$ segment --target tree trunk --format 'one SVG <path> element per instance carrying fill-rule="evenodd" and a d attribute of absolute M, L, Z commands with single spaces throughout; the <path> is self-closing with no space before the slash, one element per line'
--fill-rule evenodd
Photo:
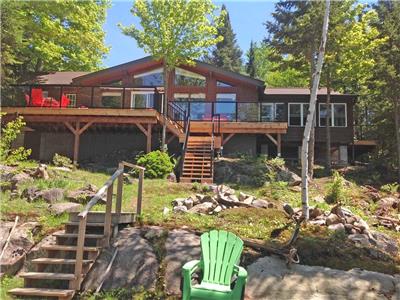
<path fill-rule="evenodd" d="M 395 121 L 396 139 L 397 147 L 398 165 L 397 164 L 398 172 L 398 176 L 397 180 L 399 184 L 400 182 L 400 115 L 400 98 L 396 98 L 394 102 L 395 106 L 394 112 L 395 116 L 394 115 Z"/>
<path fill-rule="evenodd" d="M 326 112 L 327 113 L 326 120 L 326 162 L 325 169 L 326 175 L 330 175 L 331 173 L 331 132 L 330 128 L 331 112 L 331 82 L 329 66 L 327 66 L 327 85 Z"/>
<path fill-rule="evenodd" d="M 164 118 L 167 118 L 168 100 L 168 94 L 169 88 L 168 90 L 169 84 L 169 71 L 164 61 L 163 66 L 164 90 L 164 94 L 163 105 L 162 103 Z M 164 122 L 162 130 L 162 144 L 161 149 L 164 153 L 165 152 L 167 151 L 166 138 L 166 133 L 167 127 L 166 122 Z"/>
<path fill-rule="evenodd" d="M 308 161 L 309 143 L 314 120 L 315 110 L 316 110 L 317 94 L 321 73 L 322 66 L 323 62 L 328 28 L 330 8 L 330 0 L 326 0 L 326 5 L 324 18 L 322 32 L 322 37 L 320 46 L 318 56 L 317 64 L 312 86 L 310 98 L 309 109 L 310 113 L 308 114 L 302 144 L 302 153 L 301 157 L 302 169 L 302 196 L 301 194 L 302 202 L 302 216 L 306 222 L 309 218 L 308 195 Z"/>
<path fill-rule="evenodd" d="M 309 143 L 308 163 L 309 166 L 308 171 L 308 179 L 311 180 L 313 179 L 314 162 L 315 154 L 315 124 L 316 122 L 315 111 L 314 114 L 312 122 L 312 127 L 310 135 Z"/>

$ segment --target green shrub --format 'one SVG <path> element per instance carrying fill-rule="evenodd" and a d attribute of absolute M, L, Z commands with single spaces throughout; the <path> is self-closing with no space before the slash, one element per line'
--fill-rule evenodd
<path fill-rule="evenodd" d="M 159 150 L 156 150 L 143 155 L 139 155 L 137 158 L 137 164 L 146 168 L 145 173 L 145 178 L 163 178 L 167 175 L 173 171 L 174 165 L 170 158 L 168 154 Z"/>
<path fill-rule="evenodd" d="M 333 182 L 328 186 L 328 190 L 327 194 L 325 198 L 327 203 L 331 204 L 336 203 L 341 203 L 345 201 L 346 197 L 346 193 L 344 185 L 344 178 L 336 171 L 334 171 L 333 176 Z"/>
<path fill-rule="evenodd" d="M 394 194 L 398 191 L 400 191 L 400 185 L 396 183 L 392 183 L 390 184 L 386 184 L 382 186 L 381 186 L 380 190 L 383 192 L 390 193 L 390 194 Z"/>
<path fill-rule="evenodd" d="M 14 164 L 18 162 L 27 160 L 31 153 L 31 149 L 25 149 L 24 147 L 20 147 L 15 149 L 12 148 L 12 143 L 16 140 L 22 129 L 26 124 L 23 120 L 23 117 L 19 116 L 14 120 L 7 123 L 4 128 L 3 127 L 1 131 L 0 148 L 0 161 L 1 161 L 7 164 Z M 2 117 L 5 114 L 1 114 Z"/>
<path fill-rule="evenodd" d="M 265 162 L 266 164 L 274 168 L 280 168 L 285 166 L 285 160 L 283 158 L 279 157 L 274 157 L 276 158 L 266 159 Z"/>
<path fill-rule="evenodd" d="M 71 159 L 65 156 L 61 155 L 57 153 L 56 152 L 53 158 L 53 162 L 54 166 L 59 167 L 72 167 L 72 163 Z"/>

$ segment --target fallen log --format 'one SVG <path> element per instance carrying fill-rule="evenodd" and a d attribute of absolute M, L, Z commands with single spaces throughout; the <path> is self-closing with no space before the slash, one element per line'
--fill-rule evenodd
<path fill-rule="evenodd" d="M 13 227 L 12 228 L 10 232 L 9 233 L 8 237 L 0 255 L 0 262 L 2 258 L 9 243 L 11 238 L 12 234 L 16 227 L 19 219 L 19 216 L 16 216 Z"/>

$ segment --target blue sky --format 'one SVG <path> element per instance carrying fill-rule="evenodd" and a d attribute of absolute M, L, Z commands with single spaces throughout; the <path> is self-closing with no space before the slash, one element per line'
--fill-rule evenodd
<path fill-rule="evenodd" d="M 271 13 L 274 9 L 274 1 L 224 1 L 222 2 L 214 2 L 218 5 L 225 4 L 228 10 L 233 28 L 239 45 L 244 52 L 248 49 L 251 40 L 260 41 L 265 37 L 266 33 L 265 28 L 263 24 L 267 19 L 271 19 Z M 108 67 L 123 63 L 132 60 L 140 58 L 146 55 L 137 45 L 134 39 L 123 35 L 117 25 L 119 22 L 124 25 L 128 25 L 133 23 L 137 24 L 138 20 L 131 15 L 130 10 L 134 1 L 113 1 L 112 6 L 108 11 L 106 22 L 104 28 L 106 35 L 106 44 L 112 48 L 104 61 L 104 65 Z"/>

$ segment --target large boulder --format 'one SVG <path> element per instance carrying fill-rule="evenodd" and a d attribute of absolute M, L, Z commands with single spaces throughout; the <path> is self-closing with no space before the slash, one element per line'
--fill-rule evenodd
<path fill-rule="evenodd" d="M 50 189 L 49 189 L 42 191 L 42 195 L 41 195 L 43 199 L 44 200 L 48 203 L 54 203 L 63 200 L 64 196 L 64 190 L 60 188 L 52 188 Z"/>
<path fill-rule="evenodd" d="M 25 183 L 34 181 L 33 180 L 32 177 L 28 174 L 24 172 L 14 174 L 10 180 L 11 182 L 11 189 L 13 190 L 17 190 L 19 186 Z"/>
<path fill-rule="evenodd" d="M 65 202 L 67 203 L 60 203 L 50 204 L 48 208 L 50 212 L 51 212 L 56 215 L 60 215 L 64 213 L 77 212 L 79 212 L 81 209 L 81 205 L 77 203 Z"/>
<path fill-rule="evenodd" d="M 213 209 L 213 203 L 209 202 L 203 202 L 205 203 L 201 203 L 194 206 L 190 209 L 188 211 L 192 213 L 205 214 L 206 214 L 210 213 Z"/>
<path fill-rule="evenodd" d="M 285 167 L 283 167 L 279 169 L 279 170 L 276 174 L 276 179 L 279 181 L 289 182 L 287 183 L 292 186 L 296 186 L 301 184 L 301 177 L 296 174 Z"/>
<path fill-rule="evenodd" d="M 94 197 L 98 190 L 96 186 L 91 184 L 88 184 L 88 185 L 77 190 L 68 192 L 67 195 L 67 200 L 71 202 L 80 203 L 86 203 L 88 202 Z M 101 197 L 97 203 L 101 203 L 105 204 L 106 202 L 106 193 L 103 193 Z"/>
<path fill-rule="evenodd" d="M 42 196 L 42 191 L 38 188 L 34 186 L 32 186 L 24 189 L 21 196 L 27 200 L 28 202 L 32 202 L 37 200 L 41 198 Z"/>
<path fill-rule="evenodd" d="M 47 165 L 43 164 L 39 164 L 38 166 L 32 175 L 34 178 L 38 178 L 42 179 L 47 180 L 50 178 L 48 173 L 47 170 Z"/>
<path fill-rule="evenodd" d="M 102 289 L 106 290 L 117 289 L 119 288 L 132 289 L 144 288 L 146 290 L 154 290 L 156 283 L 159 264 L 155 251 L 150 242 L 143 237 L 143 232 L 138 228 L 125 228 L 118 235 L 113 244 L 113 248 L 104 249 L 83 282 L 83 290 L 95 290 L 101 282 L 105 279 Z M 105 273 L 114 253 L 115 249 L 119 249 L 108 275 Z"/>
<path fill-rule="evenodd" d="M 247 267 L 248 275 L 248 281 L 246 285 L 246 296 L 250 299 L 289 299 L 293 300 L 314 299 L 346 299 L 350 300 L 367 299 L 375 299 L 390 300 L 400 299 L 400 276 L 396 275 L 394 276 L 357 269 L 353 269 L 349 271 L 345 271 L 316 266 L 294 265 L 288 268 L 285 261 L 273 256 L 268 256 L 259 259 L 254 263 Z"/>
<path fill-rule="evenodd" d="M 180 286 L 181 282 L 182 266 L 189 261 L 196 259 L 200 259 L 201 254 L 200 245 L 200 237 L 194 234 L 184 230 L 171 230 L 168 235 L 165 246 L 166 250 L 166 255 L 164 262 L 166 265 L 166 290 L 169 295 L 180 295 L 181 291 Z"/>

